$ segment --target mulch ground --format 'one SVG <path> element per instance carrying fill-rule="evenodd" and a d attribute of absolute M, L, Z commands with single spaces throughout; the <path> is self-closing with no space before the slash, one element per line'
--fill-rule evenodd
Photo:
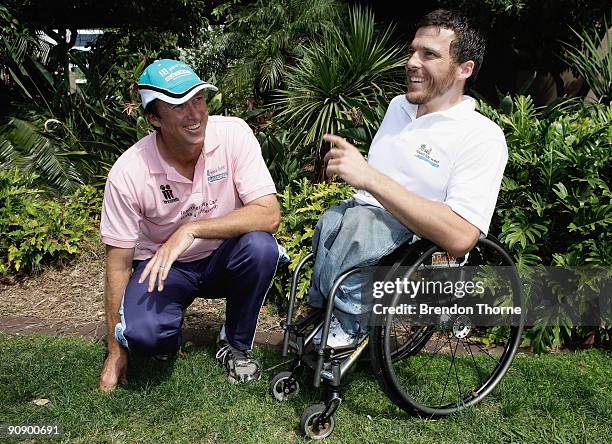
<path fill-rule="evenodd" d="M 104 340 L 106 336 L 104 316 L 104 254 L 101 250 L 97 252 L 91 252 L 68 265 L 60 268 L 47 268 L 37 275 L 28 278 L 20 282 L 9 284 L 0 284 L 0 332 L 12 335 L 22 335 L 41 334 L 61 336 L 80 336 L 97 340 Z M 221 299 L 208 300 L 196 299 L 186 312 L 184 324 L 184 340 L 198 345 L 213 344 L 225 317 L 225 300 Z M 255 343 L 260 346 L 276 348 L 283 342 L 278 316 L 271 314 L 266 306 L 260 315 Z"/>

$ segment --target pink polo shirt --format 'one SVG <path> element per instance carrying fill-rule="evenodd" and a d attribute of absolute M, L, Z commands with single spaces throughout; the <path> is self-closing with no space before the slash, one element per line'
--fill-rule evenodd
<path fill-rule="evenodd" d="M 221 217 L 262 196 L 277 193 L 273 181 L 261 155 L 261 149 L 257 140 L 248 126 L 243 120 L 234 117 L 210 116 L 206 128 L 204 148 L 196 164 L 193 182 L 182 176 L 160 156 L 156 142 L 156 132 L 144 137 L 120 156 L 109 172 L 105 190 L 100 229 L 103 243 L 120 248 L 135 248 L 134 260 L 149 259 L 180 225 L 193 221 Z M 177 260 L 186 262 L 203 258 L 211 254 L 223 241 L 218 239 L 197 239 Z"/>

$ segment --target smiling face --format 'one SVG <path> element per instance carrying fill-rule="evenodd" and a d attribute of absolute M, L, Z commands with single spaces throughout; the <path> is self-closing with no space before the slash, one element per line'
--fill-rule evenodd
<path fill-rule="evenodd" d="M 441 98 L 450 93 L 462 94 L 465 80 L 471 73 L 471 67 L 458 64 L 453 60 L 450 51 L 450 44 L 455 38 L 455 33 L 451 30 L 433 26 L 429 26 L 418 29 L 409 49 L 409 58 L 406 63 L 407 91 L 406 96 L 411 103 L 420 104 L 427 104 Z M 466 77 L 465 68 L 469 68 L 469 73 Z M 473 67 L 473 62 L 465 62 Z"/>
<path fill-rule="evenodd" d="M 185 103 L 178 105 L 174 105 L 158 100 L 156 104 L 157 115 L 152 114 L 148 115 L 150 121 L 152 125 L 161 129 L 160 133 L 166 146 L 178 149 L 186 148 L 185 149 L 193 148 L 202 149 L 208 117 L 208 110 L 203 91 L 198 93 Z"/>

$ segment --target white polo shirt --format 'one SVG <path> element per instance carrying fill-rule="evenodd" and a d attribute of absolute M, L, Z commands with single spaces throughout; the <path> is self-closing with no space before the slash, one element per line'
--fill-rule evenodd
<path fill-rule="evenodd" d="M 196 164 L 193 181 L 182 176 L 160 156 L 156 142 L 156 132 L 144 137 L 120 156 L 109 173 L 105 189 L 100 229 L 103 243 L 122 248 L 135 248 L 134 260 L 149 259 L 180 225 L 193 221 L 221 217 L 262 196 L 277 193 L 273 181 L 262 157 L 259 144 L 246 122 L 236 117 L 210 116 L 207 124 L 203 149 Z M 188 262 L 209 256 L 223 241 L 219 239 L 196 239 L 190 247 L 179 256 L 178 260 Z"/>
<path fill-rule="evenodd" d="M 393 98 L 369 150 L 368 163 L 375 168 L 398 182 L 408 190 L 422 197 L 447 204 L 456 213 L 478 228 L 483 234 L 487 234 L 497 199 L 505 166 L 508 158 L 507 148 L 503 132 L 499 126 L 476 111 L 474 99 L 465 95 L 462 102 L 445 111 L 430 113 L 416 119 L 417 105 L 411 103 L 402 95 Z M 359 202 L 383 207 L 372 195 L 360 189 L 354 197 Z"/>

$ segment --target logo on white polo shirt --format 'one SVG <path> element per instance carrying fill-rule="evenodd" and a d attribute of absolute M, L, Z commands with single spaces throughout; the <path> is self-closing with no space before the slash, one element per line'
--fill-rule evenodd
<path fill-rule="evenodd" d="M 221 180 L 226 178 L 228 174 L 227 169 L 225 165 L 222 165 L 215 168 L 209 169 L 206 170 L 207 178 L 209 183 L 210 183 Z"/>
<path fill-rule="evenodd" d="M 415 157 L 428 163 L 435 168 L 439 168 L 439 161 L 431 157 L 432 148 L 428 148 L 425 144 L 421 144 L 421 145 L 417 150 Z"/>
<path fill-rule="evenodd" d="M 167 185 L 161 185 L 160 188 L 162 194 L 164 198 L 164 200 L 162 200 L 162 203 L 166 204 L 180 201 L 178 197 L 174 197 L 173 192 L 170 186 L 171 185 L 165 184 Z"/>

